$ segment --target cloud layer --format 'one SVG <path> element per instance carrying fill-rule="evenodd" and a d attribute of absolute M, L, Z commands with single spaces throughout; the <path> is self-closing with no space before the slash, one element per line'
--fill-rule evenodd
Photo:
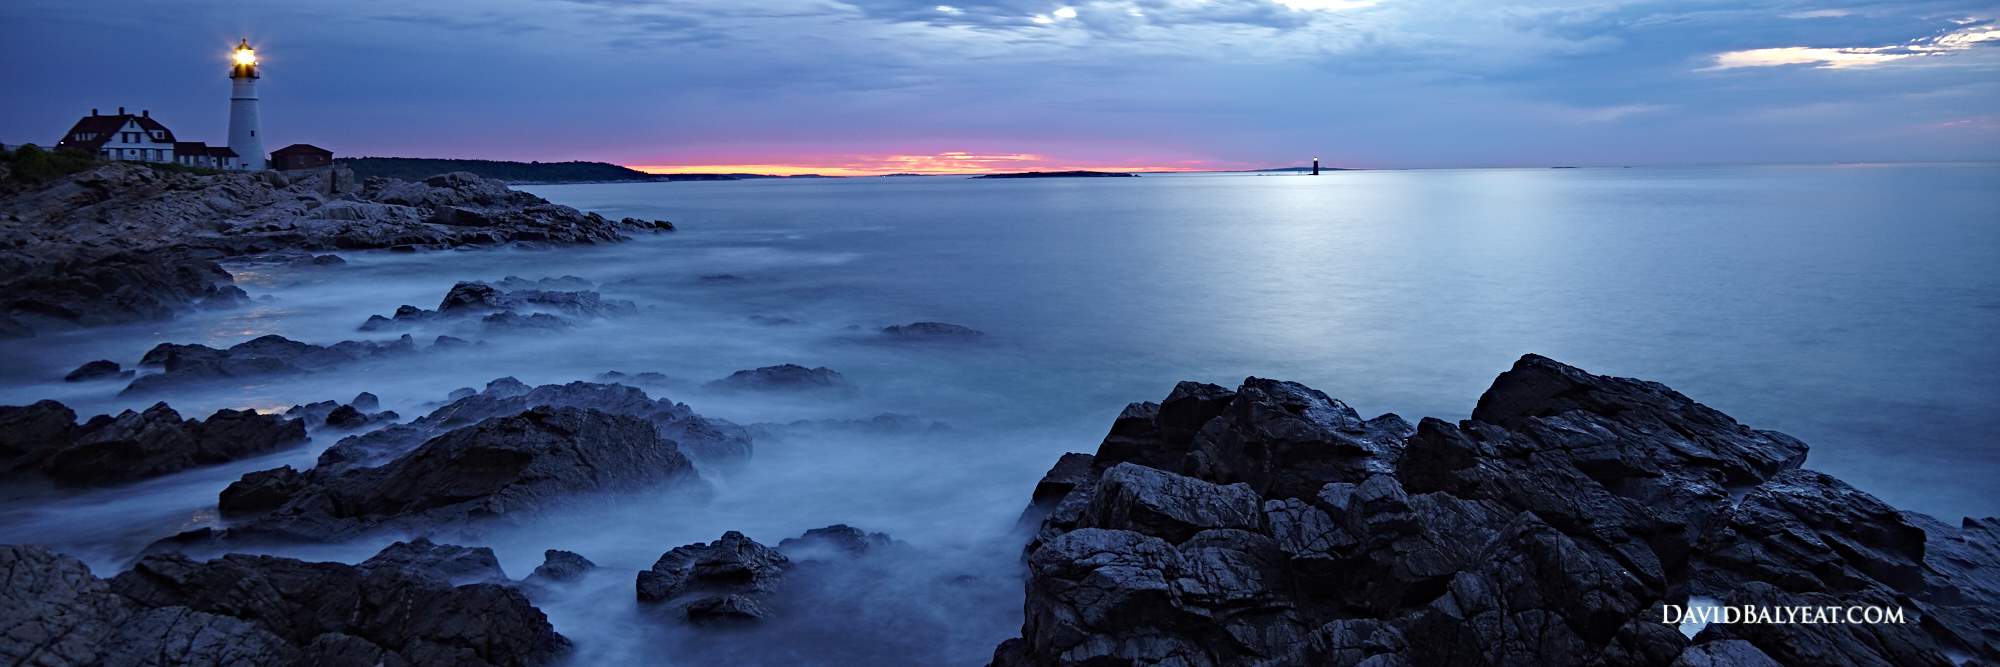
<path fill-rule="evenodd" d="M 266 125 L 275 138 L 327 145 L 344 154 L 478 156 L 511 159 L 598 159 L 684 171 L 747 165 L 841 173 L 1073 166 L 1178 168 L 1295 165 L 1318 153 L 1333 164 L 1380 167 L 1774 161 L 1988 159 L 2000 157 L 2000 52 L 1992 6 L 1959 1 L 1541 0 L 543 0 L 304 0 L 248 6 L 224 0 L 103 0 L 86 8 L 61 0 L 0 2 L 0 22 L 27 27 L 0 41 L 0 86 L 32 93 L 0 107 L 0 142 L 48 141 L 89 107 L 146 107 L 195 139 L 221 136 L 220 47 L 249 34 L 267 57 Z"/>

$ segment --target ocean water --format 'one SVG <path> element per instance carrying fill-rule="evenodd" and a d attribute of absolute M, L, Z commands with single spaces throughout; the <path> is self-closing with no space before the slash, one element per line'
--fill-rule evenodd
<path fill-rule="evenodd" d="M 96 357 L 131 363 L 158 341 L 230 344 L 269 332 L 315 343 L 370 337 L 354 327 L 405 302 L 431 308 L 455 280 L 577 275 L 599 283 L 606 296 L 639 302 L 641 313 L 553 336 L 491 338 L 471 350 L 172 394 L 167 400 L 189 417 L 224 407 L 274 408 L 370 391 L 410 418 L 454 389 L 512 375 L 532 384 L 587 379 L 605 370 L 665 372 L 674 382 L 654 392 L 739 423 L 907 414 L 948 424 L 947 430 L 884 436 L 825 430 L 760 443 L 748 466 L 715 476 L 717 497 L 703 505 L 670 498 L 581 507 L 477 536 L 523 577 L 550 547 L 577 550 L 605 567 L 580 590 L 538 601 L 588 664 L 617 660 L 676 662 L 980 664 L 1019 625 L 1018 545 L 1005 538 L 1037 478 L 1064 451 L 1091 451 L 1125 402 L 1159 399 L 1182 378 L 1233 385 L 1248 375 L 1298 380 L 1373 414 L 1464 419 L 1490 380 L 1523 353 L 1540 353 L 1594 372 L 1658 380 L 1756 427 L 1785 431 L 1813 445 L 1808 462 L 1896 505 L 1945 517 L 2000 515 L 1992 483 L 2000 471 L 2000 274 L 2000 164 L 1342 172 L 1319 175 L 1188 174 L 1123 179 L 977 180 L 944 177 L 527 186 L 529 191 L 585 210 L 673 220 L 682 231 L 596 248 L 344 254 L 349 264 L 325 269 L 242 268 L 238 279 L 257 300 L 250 307 L 155 323 L 0 342 L 0 404 L 58 398 L 88 415 L 151 403 L 116 396 L 117 383 L 63 384 L 62 373 Z M 824 604 L 755 630 L 692 633 L 631 602 L 632 573 L 671 547 L 739 530 L 767 544 L 831 522 L 884 531 L 912 545 L 880 568 L 839 576 L 814 593 Z M 334 438 L 316 435 L 312 446 L 111 490 L 75 493 L 13 487 L 0 498 L 0 541 L 46 543 L 115 573 L 151 539 L 212 522 L 215 493 L 244 471 L 309 463 Z M 713 394 L 699 385 L 731 371 L 780 363 L 834 367 L 861 388 L 851 398 Z M 887 344 L 872 334 L 880 326 L 926 320 L 964 324 L 989 334 L 972 344 Z M 360 543 L 266 550 L 311 558 L 358 561 L 391 538 Z"/>

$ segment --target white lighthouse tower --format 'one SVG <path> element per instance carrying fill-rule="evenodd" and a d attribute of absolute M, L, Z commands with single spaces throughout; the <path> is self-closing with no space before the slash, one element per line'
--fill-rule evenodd
<path fill-rule="evenodd" d="M 267 168 L 267 157 L 260 134 L 257 86 L 258 64 L 255 52 L 245 39 L 241 41 L 233 53 L 233 63 L 230 76 L 232 83 L 231 91 L 228 147 L 237 154 L 241 167 L 247 170 L 262 170 Z"/>

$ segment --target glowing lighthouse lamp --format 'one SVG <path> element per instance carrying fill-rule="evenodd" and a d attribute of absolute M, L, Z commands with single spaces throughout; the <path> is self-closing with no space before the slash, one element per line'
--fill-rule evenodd
<path fill-rule="evenodd" d="M 239 163 L 247 170 L 262 170 L 266 168 L 266 158 L 259 127 L 258 96 L 255 83 L 259 77 L 257 55 L 246 39 L 241 41 L 232 53 L 230 113 L 228 147 L 238 155 Z"/>

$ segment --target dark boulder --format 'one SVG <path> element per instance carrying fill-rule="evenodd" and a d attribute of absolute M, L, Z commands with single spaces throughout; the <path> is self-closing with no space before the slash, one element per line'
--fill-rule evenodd
<path fill-rule="evenodd" d="M 186 420 L 163 402 L 142 411 L 126 411 L 116 416 L 100 415 L 80 425 L 73 424 L 74 413 L 57 402 L 45 401 L 24 407 L 0 407 L 0 428 L 0 444 L 0 463 L 6 470 L 39 474 L 62 484 L 85 486 L 117 484 L 160 476 L 199 466 L 236 460 L 307 441 L 303 423 L 280 416 L 224 409 L 203 420 Z"/>
<path fill-rule="evenodd" d="M 631 314 L 637 311 L 636 303 L 624 300 L 604 298 L 582 279 L 571 277 L 530 281 L 511 276 L 497 284 L 475 281 L 457 282 L 444 296 L 436 310 L 427 310 L 408 305 L 400 306 L 391 318 L 373 314 L 360 328 L 364 331 L 400 329 L 426 324 L 476 321 L 478 330 L 489 332 L 527 331 L 567 329 L 575 324 L 572 318 L 600 318 Z"/>
<path fill-rule="evenodd" d="M 427 577 L 453 587 L 469 583 L 489 583 L 508 584 L 510 580 L 502 569 L 493 551 L 486 547 L 470 547 L 435 543 L 425 537 L 412 540 L 395 542 L 357 566 L 364 570 L 388 568 L 416 576 Z"/>
<path fill-rule="evenodd" d="M 752 449 L 750 432 L 735 424 L 696 415 L 689 406 L 665 398 L 653 399 L 643 390 L 625 385 L 582 382 L 529 387 L 510 377 L 490 382 L 483 391 L 453 391 L 450 402 L 411 422 L 344 439 L 323 452 L 317 465 L 328 470 L 377 465 L 403 453 L 428 438 L 493 417 L 512 415 L 537 406 L 586 408 L 644 419 L 691 457 L 704 464 L 736 464 L 748 459 Z"/>
<path fill-rule="evenodd" d="M 485 582 L 454 587 L 437 578 L 400 567 L 314 563 L 264 556 L 231 555 L 201 563 L 179 555 L 151 555 L 109 581 L 95 578 L 81 562 L 34 547 L 0 546 L 0 628 L 0 658 L 12 664 L 60 665 L 191 664 L 436 664 L 513 666 L 554 664 L 570 646 L 518 590 Z"/>
<path fill-rule="evenodd" d="M 827 367 L 808 368 L 795 364 L 784 364 L 753 369 L 737 371 L 729 376 L 704 384 L 706 388 L 719 391 L 819 392 L 838 393 L 852 393 L 856 389 L 839 373 Z"/>
<path fill-rule="evenodd" d="M 201 345 L 185 345 L 162 343 L 146 353 L 141 365 L 159 366 L 164 372 L 137 377 L 122 393 L 127 394 L 154 393 L 194 383 L 261 376 L 305 373 L 358 362 L 391 358 L 416 352 L 417 348 L 413 339 L 406 335 L 393 342 L 345 341 L 325 346 L 294 341 L 277 335 L 267 335 L 224 349 L 216 349 Z"/>
<path fill-rule="evenodd" d="M 763 600 L 776 590 L 791 561 L 777 550 L 764 546 L 735 531 L 730 531 L 714 542 L 681 546 L 667 552 L 650 568 L 638 573 L 636 584 L 638 599 L 643 603 L 674 603 L 688 620 L 696 622 L 760 620 L 767 615 Z"/>
<path fill-rule="evenodd" d="M 814 556 L 831 555 L 850 558 L 866 555 L 873 551 L 891 546 L 894 542 L 887 534 L 879 532 L 872 533 L 844 524 L 835 525 L 807 530 L 802 536 L 780 540 L 777 549 L 793 559 L 809 559 Z"/>
<path fill-rule="evenodd" d="M 1364 421 L 1344 404 L 1297 384 L 1250 378 L 1235 390 L 1184 382 L 1161 404 L 1133 404 L 1120 415 L 1095 455 L 1068 454 L 1038 483 L 1023 521 L 1030 536 L 1023 634 L 994 650 L 997 667 L 1152 664 L 1213 665 L 1625 665 L 1814 664 L 1931 665 L 1999 660 L 2000 545 L 1991 519 L 1954 527 L 1891 507 L 1826 475 L 1801 469 L 1806 445 L 1779 433 L 1752 429 L 1656 383 L 1597 376 L 1530 354 L 1494 383 L 1464 423 L 1425 419 L 1414 429 L 1393 414 Z M 1923 618 L 1902 624 L 1712 624 L 1690 639 L 1660 620 L 1667 605 L 1686 605 L 1691 596 L 1765 607 L 1886 606 Z"/>
<path fill-rule="evenodd" d="M 325 420 L 326 426 L 342 429 L 352 429 L 361 427 L 368 422 L 368 417 L 351 405 L 341 405 L 330 411 Z"/>
<path fill-rule="evenodd" d="M 222 537 L 263 536 L 309 541 L 340 540 L 380 528 L 424 529 L 466 525 L 477 521 L 537 512 L 565 497 L 593 494 L 613 494 L 655 488 L 706 489 L 688 459 L 649 422 L 632 417 L 576 408 L 542 406 L 449 431 L 378 467 L 309 471 L 303 487 L 291 493 L 280 507 L 228 531 Z M 260 484 L 248 476 L 238 484 Z"/>
<path fill-rule="evenodd" d="M 574 552 L 551 549 L 545 551 L 545 561 L 534 569 L 526 581 L 540 583 L 564 583 L 573 582 L 581 579 L 596 567 L 595 563 Z"/>
<path fill-rule="evenodd" d="M 266 511 L 279 507 L 305 489 L 308 483 L 305 475 L 289 466 L 249 473 L 229 485 L 220 493 L 218 508 L 223 515 L 240 515 Z"/>
<path fill-rule="evenodd" d="M 85 363 L 64 376 L 64 381 L 71 382 L 131 377 L 135 372 L 122 369 L 118 363 L 107 360 L 98 360 Z"/>
<path fill-rule="evenodd" d="M 445 295 L 436 310 L 439 314 L 452 315 L 498 310 L 508 310 L 513 307 L 506 301 L 506 292 L 482 282 L 457 282 Z"/>
<path fill-rule="evenodd" d="M 62 403 L 52 400 L 43 400 L 27 406 L 0 406 L 0 473 L 39 468 L 51 454 L 74 441 L 77 427 L 75 413 Z"/>

